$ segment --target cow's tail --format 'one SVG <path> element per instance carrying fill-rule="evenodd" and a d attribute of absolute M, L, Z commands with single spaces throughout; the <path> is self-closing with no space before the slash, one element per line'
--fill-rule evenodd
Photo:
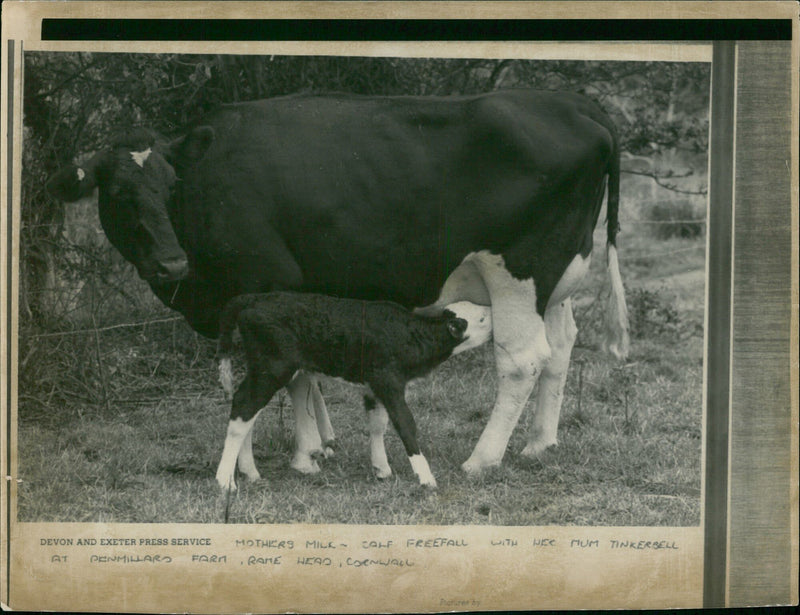
<path fill-rule="evenodd" d="M 243 295 L 235 298 L 228 303 L 223 310 L 220 317 L 220 327 L 217 351 L 219 378 L 227 400 L 232 399 L 234 388 L 234 378 L 231 358 L 234 348 L 233 336 L 238 327 L 238 319 L 240 312 L 258 300 L 255 295 Z"/>
<path fill-rule="evenodd" d="M 612 130 L 613 148 L 608 170 L 607 223 L 607 267 L 610 290 L 608 301 L 605 312 L 606 316 L 606 331 L 603 347 L 604 351 L 609 352 L 619 359 L 626 359 L 629 349 L 628 314 L 624 290 L 619 267 L 616 243 L 616 237 L 619 230 L 620 161 L 620 150 L 616 136 Z"/>

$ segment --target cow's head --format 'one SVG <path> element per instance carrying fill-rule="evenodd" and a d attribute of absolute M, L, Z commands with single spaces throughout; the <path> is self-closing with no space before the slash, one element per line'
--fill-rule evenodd
<path fill-rule="evenodd" d="M 170 143 L 158 143 L 148 130 L 136 129 L 115 139 L 110 148 L 99 153 L 80 167 L 71 165 L 63 169 L 49 180 L 47 188 L 55 197 L 67 202 L 73 202 L 92 194 L 95 188 L 99 189 L 98 200 L 100 221 L 105 232 L 111 242 L 127 260 L 135 265 L 140 276 L 153 285 L 183 279 L 188 275 L 189 268 L 187 255 L 180 245 L 170 218 L 168 205 L 182 169 L 195 163 L 203 156 L 213 139 L 213 129 L 201 126 L 185 136 Z"/>

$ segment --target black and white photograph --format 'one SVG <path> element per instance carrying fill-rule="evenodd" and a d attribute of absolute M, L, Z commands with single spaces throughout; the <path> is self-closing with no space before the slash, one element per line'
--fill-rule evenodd
<path fill-rule="evenodd" d="M 30 53 L 25 55 L 24 140 L 20 307 L 19 517 L 30 521 L 299 523 L 684 526 L 699 524 L 710 64 L 701 62 L 630 62 L 90 53 Z M 227 391 L 217 382 L 217 363 L 229 369 Z"/>
<path fill-rule="evenodd" d="M 0 216 L 0 306 L 2 459 L 0 603 L 15 609 L 126 612 L 436 612 L 549 609 L 689 608 L 797 603 L 798 533 L 797 335 L 798 21 L 788 2 L 695 4 L 531 2 L 335 3 L 13 3 L 4 20 Z"/>

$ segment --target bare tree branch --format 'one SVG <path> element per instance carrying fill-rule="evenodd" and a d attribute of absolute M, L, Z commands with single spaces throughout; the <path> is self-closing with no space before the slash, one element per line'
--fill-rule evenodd
<path fill-rule="evenodd" d="M 688 190 L 682 189 L 675 185 L 664 181 L 667 178 L 684 178 L 693 175 L 693 171 L 689 171 L 681 175 L 670 174 L 662 176 L 649 172 L 644 172 L 629 170 L 623 170 L 620 172 L 635 175 L 649 177 L 659 186 L 679 194 L 704 196 L 707 195 L 707 190 Z"/>

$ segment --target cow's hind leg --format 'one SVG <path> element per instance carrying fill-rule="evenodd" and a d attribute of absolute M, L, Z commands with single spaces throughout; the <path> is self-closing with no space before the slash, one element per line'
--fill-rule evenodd
<path fill-rule="evenodd" d="M 528 443 L 521 453 L 527 456 L 537 456 L 549 447 L 557 444 L 557 430 L 571 353 L 577 335 L 577 331 L 572 310 L 571 299 L 568 298 L 562 302 L 547 308 L 544 319 L 548 341 L 552 350 L 551 360 L 544 366 L 539 382 L 536 403 L 536 409 L 531 426 Z"/>
<path fill-rule="evenodd" d="M 375 398 L 368 394 L 364 394 L 364 405 L 368 415 L 369 432 L 370 440 L 370 450 L 371 464 L 375 472 L 376 478 L 383 479 L 390 477 L 392 472 L 385 449 L 385 433 L 389 420 L 386 410 Z"/>
<path fill-rule="evenodd" d="M 295 430 L 296 447 L 294 455 L 290 464 L 293 469 L 305 474 L 317 473 L 320 469 L 316 459 L 324 457 L 322 442 L 316 416 L 314 396 L 317 385 L 310 375 L 300 371 L 287 386 L 293 406 L 295 421 Z"/>
<path fill-rule="evenodd" d="M 551 352 L 546 336 L 544 321 L 536 310 L 536 294 L 534 281 L 514 278 L 507 270 L 501 256 L 482 252 L 472 256 L 491 297 L 495 361 L 498 378 L 498 393 L 489 420 L 472 453 L 462 467 L 467 473 L 476 473 L 485 468 L 500 464 L 511 436 L 542 369 L 549 359 Z"/>

